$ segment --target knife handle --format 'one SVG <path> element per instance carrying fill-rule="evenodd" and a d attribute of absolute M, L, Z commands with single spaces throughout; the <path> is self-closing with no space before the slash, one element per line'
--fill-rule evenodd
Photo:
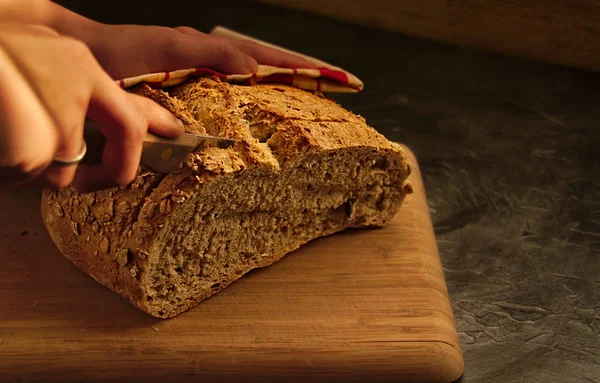
<path fill-rule="evenodd" d="M 87 147 L 87 152 L 80 164 L 89 165 L 96 165 L 102 163 L 102 156 L 106 141 L 106 137 L 102 133 L 100 129 L 96 123 L 90 120 L 86 119 L 84 126 L 84 132 L 83 137 Z"/>
<path fill-rule="evenodd" d="M 147 132 L 143 144 L 143 148 L 140 163 L 145 167 L 160 173 L 169 173 L 178 170 L 185 157 L 195 149 L 198 144 L 198 137 L 192 134 L 184 134 L 177 138 L 166 138 Z M 101 163 L 104 149 L 106 144 L 106 139 L 99 127 L 95 122 L 86 119 L 84 126 L 84 138 L 87 148 L 86 154 L 80 164 L 89 165 L 96 165 Z M 226 141 L 226 145 L 231 145 L 232 140 L 220 139 Z"/>
<path fill-rule="evenodd" d="M 87 148 L 86 154 L 80 164 L 91 165 L 101 164 L 103 152 L 107 141 L 99 127 L 94 121 L 86 119 L 84 126 L 84 132 L 83 137 L 85 141 Z M 144 140 L 145 143 L 160 143 L 175 142 L 176 140 L 161 137 L 148 132 Z"/>

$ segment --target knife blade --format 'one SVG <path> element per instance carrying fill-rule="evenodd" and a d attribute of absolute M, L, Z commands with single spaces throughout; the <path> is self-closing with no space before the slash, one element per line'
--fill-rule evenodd
<path fill-rule="evenodd" d="M 140 161 L 141 165 L 155 172 L 164 174 L 174 172 L 178 170 L 188 154 L 192 153 L 195 149 L 203 146 L 210 147 L 228 148 L 234 145 L 237 140 L 205 135 L 201 135 L 190 133 L 185 133 L 177 138 L 167 138 L 158 136 L 148 132 L 144 140 L 142 153 Z M 87 147 L 87 151 L 81 163 L 88 165 L 101 163 L 102 155 L 106 140 L 99 127 L 96 123 L 90 120 L 86 120 L 84 127 L 84 137 Z"/>

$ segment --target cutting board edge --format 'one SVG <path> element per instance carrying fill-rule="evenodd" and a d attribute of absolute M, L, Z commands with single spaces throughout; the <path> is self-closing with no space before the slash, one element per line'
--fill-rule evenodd
<path fill-rule="evenodd" d="M 112 381 L 116 378 L 127 378 L 134 381 L 160 381 L 168 370 L 169 381 L 177 382 L 195 378 L 214 379 L 223 378 L 224 373 L 231 374 L 235 381 L 247 370 L 253 371 L 253 378 L 267 379 L 275 377 L 292 379 L 302 377 L 307 373 L 319 371 L 321 378 L 334 378 L 351 376 L 365 378 L 381 377 L 383 370 L 386 376 L 402 378 L 414 373 L 414 366 L 418 365 L 426 381 L 445 382 L 452 383 L 462 376 L 464 369 L 462 353 L 449 343 L 442 341 L 387 341 L 383 342 L 361 342 L 359 349 L 347 347 L 325 348 L 310 347 L 297 349 L 287 357 L 283 358 L 281 351 L 288 347 L 273 348 L 264 353 L 248 350 L 240 353 L 232 352 L 229 359 L 205 361 L 206 354 L 194 353 L 174 364 L 166 371 L 150 375 L 140 373 L 144 371 L 151 372 L 156 366 L 154 358 L 164 361 L 164 354 L 147 355 L 142 359 L 132 359 L 123 354 L 118 362 L 114 360 L 114 355 L 83 355 L 74 363 L 69 364 L 71 368 L 82 373 L 87 371 L 94 370 L 99 381 Z M 77 381 L 82 376 L 74 376 L 71 371 L 56 367 L 68 363 L 71 358 L 69 354 L 55 356 L 52 360 L 46 359 L 44 367 L 37 368 L 34 354 L 27 361 L 21 358 L 15 363 L 7 353 L 0 353 L 1 359 L 4 363 L 0 363 L 0 381 L 19 379 L 24 381 L 35 380 L 52 376 L 51 380 L 64 382 Z M 98 364 L 109 363 L 118 368 L 108 369 L 97 369 Z M 415 350 L 428 349 L 427 353 L 416 353 Z M 260 361 L 255 358 L 256 354 L 264 354 Z M 360 361 L 354 360 L 360 355 Z M 135 369 L 130 365 L 135 362 Z M 234 365 L 229 364 L 235 359 Z"/>
<path fill-rule="evenodd" d="M 453 331 L 450 337 L 454 342 L 438 341 L 445 343 L 447 347 L 451 348 L 458 362 L 454 380 L 458 379 L 464 372 L 464 358 L 453 311 L 445 276 L 443 272 L 443 267 L 434 228 L 428 203 L 424 181 L 418 159 L 416 155 L 409 146 L 401 142 L 396 142 L 404 151 L 409 163 L 413 163 L 412 172 L 409 178 L 414 186 L 415 176 L 418 184 L 417 193 L 413 193 L 413 197 L 420 193 L 421 201 L 426 208 L 429 224 L 426 226 L 427 234 L 433 238 L 432 247 L 428 250 L 433 253 L 431 258 L 434 260 L 434 265 L 429 265 L 430 269 L 438 269 L 441 273 L 441 275 L 436 276 L 443 287 L 443 291 L 441 291 L 432 286 L 432 288 L 443 294 L 446 301 L 444 306 L 450 311 L 435 310 L 443 315 L 448 324 Z"/>

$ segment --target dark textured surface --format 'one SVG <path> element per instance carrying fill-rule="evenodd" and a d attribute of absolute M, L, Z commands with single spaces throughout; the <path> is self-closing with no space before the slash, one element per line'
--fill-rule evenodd
<path fill-rule="evenodd" d="M 388 138 L 406 143 L 414 150 L 420 161 L 465 358 L 465 382 L 600 382 L 600 75 L 432 43 L 334 22 L 324 18 L 242 2 L 214 2 L 209 6 L 200 1 L 169 1 L 169 10 L 150 9 L 147 2 L 122 2 L 62 1 L 70 7 L 102 22 L 193 26 L 206 32 L 217 23 L 343 66 L 358 75 L 367 86 L 361 94 L 335 97 L 346 107 L 362 115 Z M 134 4 L 147 4 L 135 10 Z"/>

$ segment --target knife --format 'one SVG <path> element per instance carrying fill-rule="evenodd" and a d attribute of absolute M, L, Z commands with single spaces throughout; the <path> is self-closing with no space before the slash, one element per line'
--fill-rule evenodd
<path fill-rule="evenodd" d="M 151 133 L 147 133 L 143 143 L 143 148 L 141 158 L 141 165 L 155 172 L 164 174 L 174 172 L 178 170 L 188 154 L 192 153 L 196 148 L 203 147 L 212 147 L 227 148 L 233 146 L 237 140 L 205 135 L 186 133 L 177 138 L 166 138 L 155 135 Z M 99 127 L 95 122 L 86 119 L 84 127 L 84 139 L 88 150 L 80 163 L 88 165 L 101 163 L 102 155 L 106 140 Z"/>

